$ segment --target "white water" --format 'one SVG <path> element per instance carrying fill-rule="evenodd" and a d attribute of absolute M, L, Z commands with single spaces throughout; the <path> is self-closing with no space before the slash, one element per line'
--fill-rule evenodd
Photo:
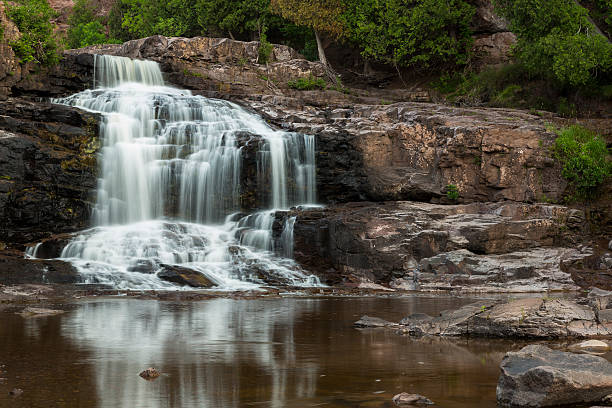
<path fill-rule="evenodd" d="M 95 56 L 95 88 L 54 102 L 78 107 L 103 114 L 104 118 L 100 131 L 103 143 L 100 156 L 100 173 L 94 217 L 96 227 L 83 232 L 64 248 L 62 257 L 74 263 L 87 283 L 103 283 L 125 289 L 163 289 L 176 287 L 156 277 L 164 264 L 184 266 L 202 273 L 221 288 L 234 289 L 250 288 L 265 284 L 318 285 L 317 279 L 304 273 L 292 260 L 275 255 L 272 233 L 275 211 L 302 204 L 314 204 L 316 196 L 315 184 L 314 137 L 272 130 L 261 118 L 229 102 L 194 96 L 188 91 L 165 86 L 157 63 L 110 56 Z M 257 155 L 258 189 L 269 194 L 266 200 L 269 209 L 244 217 L 240 216 L 242 149 L 235 138 L 240 131 L 260 136 L 262 141 Z M 285 232 L 281 239 L 293 239 Z"/>

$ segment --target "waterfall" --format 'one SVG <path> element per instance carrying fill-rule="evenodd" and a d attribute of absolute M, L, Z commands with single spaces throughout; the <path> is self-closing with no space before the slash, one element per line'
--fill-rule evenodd
<path fill-rule="evenodd" d="M 71 260 L 88 283 L 104 283 L 120 288 L 162 289 L 174 287 L 156 277 L 164 264 L 179 265 L 200 272 L 217 285 L 229 289 L 251 287 L 271 282 L 280 282 L 290 285 L 313 285 L 319 281 L 305 274 L 292 260 L 273 254 L 273 227 L 276 210 L 315 202 L 315 140 L 313 136 L 273 130 L 259 117 L 230 102 L 195 96 L 188 91 L 165 86 L 158 63 L 101 55 L 94 58 L 96 88 L 54 101 L 102 114 L 100 165 L 96 204 L 93 213 L 95 227 L 79 234 L 64 248 L 61 258 Z M 244 216 L 241 206 L 242 148 L 237 138 L 242 132 L 258 136 L 261 140 L 257 154 L 257 186 L 266 196 L 265 210 Z"/>

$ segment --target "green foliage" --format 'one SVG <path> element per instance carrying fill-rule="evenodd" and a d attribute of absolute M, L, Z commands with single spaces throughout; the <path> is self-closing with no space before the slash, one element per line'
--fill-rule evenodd
<path fill-rule="evenodd" d="M 346 10 L 343 17 L 348 33 L 348 37 L 363 50 L 363 56 L 398 66 L 430 67 L 434 66 L 438 68 L 442 65 L 462 65 L 468 61 L 472 41 L 470 25 L 475 9 L 468 1 L 460 0 L 423 0 L 416 2 L 407 2 L 403 0 L 386 0 L 382 1 L 362 0 L 346 1 Z"/>
<path fill-rule="evenodd" d="M 15 53 L 20 59 L 22 63 L 32 61 L 46 65 L 52 65 L 58 62 L 60 58 L 59 51 L 59 44 L 53 33 L 53 27 L 50 20 L 57 15 L 51 8 L 46 0 L 19 0 L 14 4 L 9 4 L 7 8 L 7 15 L 16 25 L 21 33 L 21 37 L 16 41 L 10 43 Z"/>
<path fill-rule="evenodd" d="M 197 16 L 195 4 L 195 0 L 119 0 L 111 15 L 113 21 L 111 35 L 115 36 L 117 28 L 116 21 L 121 16 L 121 29 L 127 32 L 122 35 L 117 35 L 118 38 L 139 38 L 153 35 L 176 36 L 194 36 L 199 34 L 200 30 L 197 21 Z"/>
<path fill-rule="evenodd" d="M 574 86 L 587 84 L 594 81 L 599 73 L 612 71 L 612 45 L 606 38 L 599 34 L 588 19 L 588 11 L 572 0 L 495 0 L 498 10 L 511 21 L 511 30 L 518 35 L 518 42 L 515 48 L 515 54 L 530 73 L 542 77 L 551 77 L 562 83 Z"/>
<path fill-rule="evenodd" d="M 344 26 L 341 17 L 344 7 L 343 0 L 271 0 L 270 7 L 273 12 L 299 25 L 308 27 L 318 32 L 324 32 L 335 37 L 339 37 L 343 35 L 344 31 Z"/>
<path fill-rule="evenodd" d="M 450 184 L 446 186 L 446 196 L 449 200 L 453 201 L 457 201 L 459 197 L 459 193 L 458 188 L 455 184 Z"/>
<path fill-rule="evenodd" d="M 70 48 L 78 48 L 96 44 L 111 43 L 117 42 L 117 40 L 110 40 L 106 34 L 106 30 L 101 19 L 95 15 L 95 7 L 90 0 L 77 0 L 72 10 L 69 20 L 69 28 L 67 32 L 67 43 Z"/>
<path fill-rule="evenodd" d="M 267 40 L 265 33 L 262 33 L 260 39 L 260 44 L 258 50 L 258 64 L 266 64 L 270 61 L 273 49 L 274 49 L 273 45 Z"/>
<path fill-rule="evenodd" d="M 612 175 L 612 163 L 609 158 L 609 152 L 606 146 L 606 142 L 598 135 L 578 125 L 570 127 L 557 131 L 558 135 L 553 148 L 555 157 L 562 163 L 562 175 L 570 184 L 574 190 L 574 194 L 569 198 L 578 199 L 590 199 L 596 196 L 599 186 Z"/>
<path fill-rule="evenodd" d="M 253 32 L 260 33 L 271 15 L 268 9 L 270 0 L 238 0 L 234 1 L 220 0 L 196 0 L 197 21 L 203 32 L 222 35 Z"/>
<path fill-rule="evenodd" d="M 289 81 L 288 84 L 289 88 L 300 90 L 310 90 L 321 89 L 321 90 L 326 88 L 326 83 L 324 79 L 315 77 L 311 75 L 312 76 L 297 78 L 299 79 Z"/>

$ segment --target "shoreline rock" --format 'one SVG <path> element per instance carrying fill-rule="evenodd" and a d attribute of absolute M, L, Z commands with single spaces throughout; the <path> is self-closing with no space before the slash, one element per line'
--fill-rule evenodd
<path fill-rule="evenodd" d="M 391 324 L 376 327 L 397 327 L 399 333 L 414 336 L 462 336 L 508 338 L 582 338 L 612 336 L 612 322 L 602 322 L 597 319 L 594 309 L 589 304 L 580 304 L 573 300 L 546 298 L 525 298 L 512 301 L 488 300 L 464 306 L 455 310 L 447 310 L 434 317 L 422 313 L 409 316 L 401 320 L 398 327 Z M 359 322 L 378 321 L 374 318 L 364 316 Z"/>
<path fill-rule="evenodd" d="M 539 345 L 529 345 L 517 352 L 507 353 L 501 364 L 501 373 L 496 392 L 498 403 L 504 407 L 543 407 L 594 403 L 601 402 L 603 398 L 612 393 L 612 364 L 603 358 L 586 354 L 577 354 L 553 350 L 545 346 Z"/>

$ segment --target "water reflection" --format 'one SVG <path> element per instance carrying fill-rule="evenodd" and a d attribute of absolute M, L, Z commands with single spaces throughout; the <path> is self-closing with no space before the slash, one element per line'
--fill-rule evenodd
<path fill-rule="evenodd" d="M 434 338 L 412 339 L 382 330 L 355 330 L 350 325 L 363 313 L 395 320 L 414 312 L 434 313 L 469 300 L 446 298 L 364 299 L 337 299 L 277 299 L 241 300 L 219 299 L 201 302 L 167 302 L 127 299 L 104 299 L 80 303 L 64 315 L 45 318 L 28 319 L 0 312 L 0 364 L 7 364 L 7 382 L 0 385 L 0 406 L 11 387 L 24 388 L 24 396 L 10 401 L 10 406 L 133 407 L 289 407 L 325 406 L 330 407 L 389 407 L 391 397 L 400 391 L 416 392 L 426 395 L 443 407 L 495 406 L 495 387 L 501 358 L 509 348 L 519 348 L 522 344 L 494 341 L 443 340 Z M 149 366 L 158 367 L 164 374 L 160 379 L 148 383 L 136 375 Z"/>

